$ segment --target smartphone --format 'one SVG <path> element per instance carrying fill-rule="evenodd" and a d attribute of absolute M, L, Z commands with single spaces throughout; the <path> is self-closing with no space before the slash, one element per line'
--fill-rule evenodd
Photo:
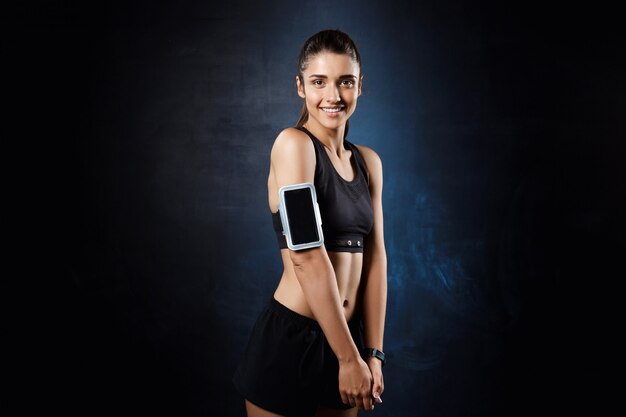
<path fill-rule="evenodd" d="M 282 225 L 288 248 L 295 251 L 305 249 L 317 247 L 321 246 L 324 241 L 322 229 L 322 223 L 314 185 L 310 183 L 302 183 L 281 187 L 279 191 L 279 209 Z"/>

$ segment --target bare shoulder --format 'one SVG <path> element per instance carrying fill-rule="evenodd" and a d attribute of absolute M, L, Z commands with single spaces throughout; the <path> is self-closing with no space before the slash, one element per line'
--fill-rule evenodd
<path fill-rule="evenodd" d="M 315 152 L 313 146 L 307 134 L 298 129 L 291 127 L 282 130 L 276 138 L 272 147 L 272 158 L 287 156 L 297 157 L 299 155 L 306 156 L 312 152 Z"/>
<path fill-rule="evenodd" d="M 362 156 L 369 170 L 373 172 L 377 172 L 382 171 L 382 161 L 378 154 L 371 148 L 367 146 L 361 145 L 356 145 Z"/>
<path fill-rule="evenodd" d="M 294 128 L 285 128 L 277 137 L 272 148 L 271 155 L 271 173 L 278 187 L 285 185 L 307 182 L 313 182 L 316 163 L 315 149 L 310 139 L 306 133 Z"/>

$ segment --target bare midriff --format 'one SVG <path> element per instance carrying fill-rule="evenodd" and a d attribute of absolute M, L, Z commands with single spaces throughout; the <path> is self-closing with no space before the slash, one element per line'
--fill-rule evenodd
<path fill-rule="evenodd" d="M 355 312 L 363 261 L 363 253 L 336 252 L 327 252 L 335 273 L 336 279 L 344 314 L 347 321 L 351 320 Z M 290 258 L 288 249 L 282 249 L 281 254 L 284 266 L 284 271 L 278 286 L 274 294 L 275 299 L 290 309 L 302 315 L 315 319 L 312 311 L 305 297 L 295 272 L 292 262 Z"/>

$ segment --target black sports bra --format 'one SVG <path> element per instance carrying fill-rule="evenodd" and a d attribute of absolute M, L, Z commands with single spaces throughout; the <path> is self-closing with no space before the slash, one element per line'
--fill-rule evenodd
<path fill-rule="evenodd" d="M 351 161 L 356 168 L 356 175 L 352 181 L 347 181 L 338 174 L 326 152 L 323 143 L 304 127 L 297 128 L 308 134 L 314 145 L 316 157 L 316 164 L 314 182 L 322 220 L 322 227 L 324 235 L 324 245 L 328 251 L 341 252 L 364 252 L 364 239 L 371 231 L 373 224 L 373 214 L 371 197 L 368 186 L 369 182 L 367 168 L 357 147 L 344 139 L 344 147 L 352 152 Z M 279 213 L 272 213 L 273 225 L 280 248 L 287 248 L 286 240 L 283 231 Z"/>

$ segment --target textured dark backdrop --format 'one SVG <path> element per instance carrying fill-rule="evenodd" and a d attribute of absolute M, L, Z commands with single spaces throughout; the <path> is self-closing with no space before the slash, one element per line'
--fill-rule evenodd
<path fill-rule="evenodd" d="M 11 174 L 25 181 L 15 188 L 28 224 L 22 237 L 27 258 L 21 269 L 29 301 L 12 311 L 17 353 L 25 353 L 2 400 L 3 407 L 78 415 L 244 416 L 243 403 L 229 380 L 256 316 L 279 281 L 280 264 L 267 205 L 266 184 L 271 143 L 280 130 L 295 123 L 301 103 L 294 90 L 295 61 L 300 45 L 310 34 L 325 28 L 341 28 L 354 37 L 363 55 L 364 91 L 351 124 L 350 140 L 376 148 L 384 163 L 386 240 L 389 260 L 389 299 L 385 346 L 388 356 L 385 401 L 374 416 L 516 416 L 576 410 L 585 405 L 597 411 L 609 389 L 596 392 L 598 373 L 614 364 L 605 358 L 616 329 L 592 313 L 614 313 L 608 297 L 615 285 L 609 273 L 612 260 L 619 262 L 624 235 L 617 221 L 624 203 L 624 51 L 617 32 L 615 13 L 532 4 L 490 5 L 484 2 L 335 1 L 192 2 L 163 5 L 148 1 L 116 6 L 108 2 L 53 2 L 22 6 L 3 17 L 3 47 L 12 76 L 5 80 L 15 94 L 11 112 L 24 159 Z"/>

